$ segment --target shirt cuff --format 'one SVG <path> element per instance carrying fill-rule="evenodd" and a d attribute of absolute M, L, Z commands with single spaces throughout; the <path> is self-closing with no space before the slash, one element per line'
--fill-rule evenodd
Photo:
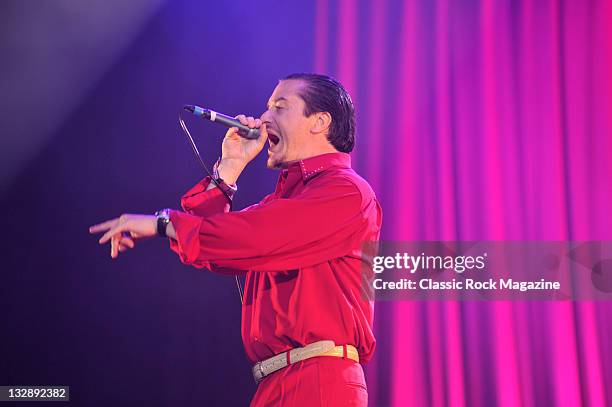
<path fill-rule="evenodd" d="M 207 191 L 206 189 L 212 181 L 211 177 L 208 176 L 201 181 L 186 192 L 181 198 L 181 206 L 185 212 L 202 216 L 208 216 L 215 213 L 226 212 L 230 210 L 231 203 L 219 188 L 214 188 Z"/>
<path fill-rule="evenodd" d="M 194 266 L 200 268 L 208 267 L 208 262 L 198 262 L 200 247 L 199 233 L 202 221 L 201 217 L 195 216 L 176 210 L 169 210 L 170 219 L 176 234 L 176 239 L 170 239 L 170 247 L 174 252 L 178 254 L 182 263 Z"/>

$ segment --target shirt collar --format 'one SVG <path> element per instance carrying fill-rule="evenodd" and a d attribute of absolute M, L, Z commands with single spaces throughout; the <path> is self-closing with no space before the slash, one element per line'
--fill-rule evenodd
<path fill-rule="evenodd" d="M 304 159 L 291 164 L 287 167 L 288 172 L 299 170 L 302 178 L 306 182 L 321 172 L 331 167 L 351 168 L 351 158 L 349 154 L 341 152 L 335 152 L 333 153 L 328 153 Z"/>

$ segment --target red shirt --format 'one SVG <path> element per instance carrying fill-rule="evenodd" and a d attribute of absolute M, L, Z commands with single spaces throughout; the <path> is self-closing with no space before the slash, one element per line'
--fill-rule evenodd
<path fill-rule="evenodd" d="M 375 347 L 375 340 L 372 329 L 374 304 L 363 293 L 364 270 L 372 270 L 361 257 L 362 242 L 378 240 L 382 217 L 381 208 L 369 184 L 350 169 L 350 155 L 343 153 L 330 153 L 302 160 L 281 171 L 275 191 L 256 204 L 238 212 L 229 212 L 228 200 L 217 187 L 206 192 L 210 178 L 204 179 L 182 197 L 181 203 L 185 212 L 171 211 L 170 217 L 178 239 L 171 241 L 171 248 L 178 253 L 183 263 L 225 274 L 238 274 L 246 276 L 242 313 L 242 337 L 247 355 L 253 363 L 293 348 L 321 340 L 333 340 L 337 345 L 352 344 L 358 349 L 362 364 L 370 359 Z"/>

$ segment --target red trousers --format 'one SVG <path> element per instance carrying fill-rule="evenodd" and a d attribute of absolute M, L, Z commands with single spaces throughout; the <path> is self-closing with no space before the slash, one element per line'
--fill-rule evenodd
<path fill-rule="evenodd" d="M 364 374 L 361 365 L 353 360 L 327 356 L 321 356 L 298 362 L 273 373 L 260 382 L 250 405 L 252 407 L 286 407 L 300 406 L 315 407 L 345 407 L 350 406 L 367 407 L 368 397 Z"/>

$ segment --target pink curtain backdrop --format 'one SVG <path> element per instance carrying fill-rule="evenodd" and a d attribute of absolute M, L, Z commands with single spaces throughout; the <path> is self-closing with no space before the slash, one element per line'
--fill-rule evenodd
<path fill-rule="evenodd" d="M 316 1 L 315 70 L 338 77 L 353 95 L 358 115 L 358 148 L 353 154 L 355 168 L 371 182 L 383 205 L 385 216 L 383 235 L 384 240 L 612 240 L 612 217 L 609 210 L 612 194 L 612 2 L 579 0 L 487 1 Z M 612 304 L 604 302 L 377 302 L 375 326 L 379 346 L 374 361 L 366 366 L 372 406 L 503 406 L 582 405 L 597 406 L 612 405 Z"/>

